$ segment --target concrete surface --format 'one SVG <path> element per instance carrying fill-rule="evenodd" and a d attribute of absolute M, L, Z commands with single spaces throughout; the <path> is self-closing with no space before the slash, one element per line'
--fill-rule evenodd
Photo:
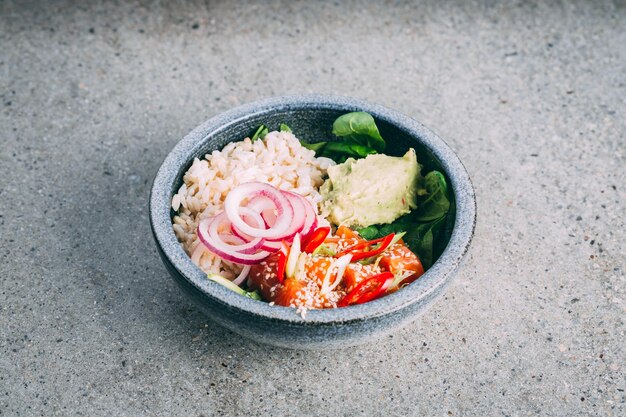
<path fill-rule="evenodd" d="M 455 415 L 626 415 L 625 280 L 626 7 L 624 2 L 575 2 L 570 4 L 470 2 L 298 2 L 245 4 L 232 2 L 97 2 L 81 4 L 1 0 L 0 5 L 0 412 L 1 416 L 54 415 L 325 415 Z M 479 224 L 470 255 L 449 293 L 416 323 L 378 343 L 355 349 L 312 353 L 268 348 L 240 338 L 208 322 L 182 295 L 158 260 L 146 216 L 149 185 L 163 157 L 184 134 L 207 118 L 240 103 L 296 91 L 352 95 L 401 110 L 433 128 L 458 152 L 473 178 L 478 196 Z"/>

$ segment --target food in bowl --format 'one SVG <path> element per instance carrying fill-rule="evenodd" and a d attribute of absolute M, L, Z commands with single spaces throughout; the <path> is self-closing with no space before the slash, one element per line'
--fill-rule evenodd
<path fill-rule="evenodd" d="M 242 269 L 241 265 L 224 259 L 209 251 L 198 238 L 197 229 L 201 219 L 214 217 L 224 210 L 224 202 L 229 192 L 239 185 L 253 181 L 266 183 L 283 190 L 290 190 L 306 198 L 315 206 L 323 199 L 318 190 L 323 183 L 327 168 L 335 162 L 326 158 L 315 158 L 315 152 L 304 148 L 291 132 L 271 132 L 261 139 L 256 135 L 238 142 L 233 142 L 227 145 L 220 151 L 214 151 L 203 159 L 196 158 L 183 177 L 183 184 L 172 199 L 172 208 L 176 213 L 173 218 L 174 232 L 192 261 L 206 273 L 220 274 L 231 280 L 238 276 Z"/>
<path fill-rule="evenodd" d="M 202 160 L 196 158 L 183 177 L 183 184 L 172 199 L 173 225 L 176 236 L 191 259 L 210 279 L 249 297 L 302 310 L 343 307 L 368 302 L 392 293 L 418 279 L 442 251 L 436 243 L 448 216 L 452 211 L 445 178 L 439 171 L 430 171 L 423 176 L 415 151 L 411 148 L 402 156 L 385 155 L 386 143 L 381 136 L 372 116 L 363 112 L 347 113 L 335 120 L 332 131 L 340 140 L 314 143 L 301 142 L 285 124 L 273 132 L 261 125 L 250 137 L 227 145 L 220 151 L 214 151 Z"/>

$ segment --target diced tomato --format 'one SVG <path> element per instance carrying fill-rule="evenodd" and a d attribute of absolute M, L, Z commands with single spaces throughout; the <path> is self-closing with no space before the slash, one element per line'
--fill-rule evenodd
<path fill-rule="evenodd" d="M 343 276 L 343 281 L 347 291 L 351 291 L 360 283 L 365 279 L 369 277 L 380 273 L 381 269 L 373 264 L 367 265 L 363 265 L 359 263 L 352 263 L 347 266 Z"/>
<path fill-rule="evenodd" d="M 415 273 L 401 282 L 398 287 L 402 285 L 410 283 L 414 281 L 424 273 L 424 269 L 420 260 L 415 254 L 402 243 L 396 243 L 386 250 L 382 255 L 379 265 L 381 268 L 390 272 L 394 273 L 400 270 L 407 271 L 412 271 Z"/>

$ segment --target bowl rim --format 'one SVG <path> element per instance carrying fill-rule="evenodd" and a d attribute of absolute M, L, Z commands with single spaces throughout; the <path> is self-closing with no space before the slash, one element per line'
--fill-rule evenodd
<path fill-rule="evenodd" d="M 150 224 L 156 243 L 166 258 L 182 277 L 201 292 L 226 308 L 234 308 L 253 315 L 300 325 L 330 324 L 360 321 L 389 314 L 429 298 L 432 293 L 449 282 L 467 251 L 473 237 L 476 221 L 476 205 L 474 189 L 467 171 L 456 154 L 438 135 L 415 120 L 395 110 L 350 97 L 314 94 L 310 95 L 294 95 L 273 97 L 238 106 L 209 119 L 194 129 L 178 142 L 165 158 L 154 179 L 150 194 L 149 207 Z M 385 121 L 420 141 L 440 163 L 450 181 L 456 200 L 456 216 L 451 236 L 447 246 L 439 258 L 425 273 L 421 278 L 403 289 L 387 296 L 364 304 L 342 308 L 308 310 L 305 318 L 293 308 L 274 305 L 244 297 L 222 286 L 207 279 L 205 274 L 193 263 L 176 238 L 172 226 L 170 211 L 175 179 L 182 168 L 206 141 L 223 129 L 253 117 L 278 111 L 292 111 L 305 108 L 353 111 L 365 111 L 373 115 L 375 119 Z"/>

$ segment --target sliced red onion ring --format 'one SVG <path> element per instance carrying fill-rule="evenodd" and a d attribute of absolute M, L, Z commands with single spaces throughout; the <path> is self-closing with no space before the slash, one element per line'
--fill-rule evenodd
<path fill-rule="evenodd" d="M 265 240 L 261 246 L 260 249 L 274 253 L 280 250 L 281 248 L 281 243 L 282 242 Z"/>
<path fill-rule="evenodd" d="M 317 214 L 315 209 L 308 199 L 301 195 L 293 193 L 301 199 L 306 210 L 306 217 L 301 233 L 304 238 L 305 238 L 312 232 L 316 229 L 317 223 Z"/>
<path fill-rule="evenodd" d="M 309 230 L 306 234 L 303 231 L 303 235 L 305 238 L 307 237 L 314 231 L 318 228 L 318 222 L 316 214 L 314 217 L 313 215 L 313 221 Z"/>
<path fill-rule="evenodd" d="M 239 185 L 230 192 L 225 201 L 225 211 L 213 218 L 201 221 L 198 227 L 198 236 L 202 243 L 212 252 L 229 261 L 246 265 L 257 263 L 283 247 L 285 242 L 291 242 L 298 234 L 304 238 L 317 228 L 318 220 L 315 208 L 305 197 L 293 192 L 280 190 L 268 184 L 252 182 Z M 236 279 L 242 283 L 247 273 L 245 269 Z M 219 233 L 224 229 L 230 230 L 231 233 Z"/>
<path fill-rule="evenodd" d="M 226 244 L 231 245 L 243 245 L 247 243 L 246 241 L 238 237 L 231 234 L 225 233 L 219 233 L 218 235 L 220 239 L 224 241 Z M 209 232 L 211 227 L 212 226 L 209 226 Z"/>
<path fill-rule="evenodd" d="M 277 217 L 276 213 L 273 211 L 265 211 L 261 213 L 261 215 L 264 221 L 266 227 L 269 228 L 273 227 L 276 223 Z"/>
<path fill-rule="evenodd" d="M 242 232 L 250 236 L 277 239 L 283 238 L 290 227 L 294 215 L 294 211 L 288 199 L 277 189 L 270 185 L 258 182 L 250 182 L 238 186 L 231 190 L 225 201 L 225 210 L 228 218 L 234 226 Z M 278 215 L 275 223 L 272 227 L 268 228 L 253 227 L 247 224 L 240 216 L 239 211 L 242 202 L 247 198 L 252 198 L 258 196 L 268 197 L 274 204 Z"/>
<path fill-rule="evenodd" d="M 263 239 L 263 243 L 260 245 L 259 249 L 274 253 L 281 249 L 281 245 L 280 241 L 272 241 Z M 234 236 L 236 236 L 246 242 L 249 242 L 256 238 L 253 238 L 244 234 L 235 227 L 236 226 L 231 225 L 231 230 Z"/>
<path fill-rule="evenodd" d="M 248 218 L 254 221 L 254 223 L 250 225 L 253 227 L 262 227 L 265 223 L 264 219 L 260 214 L 253 210 L 247 207 L 240 207 L 240 211 L 244 220 Z M 254 240 L 255 238 L 246 234 L 242 232 L 235 226 L 231 224 L 230 226 L 232 234 L 242 239 L 247 242 Z M 250 224 L 249 222 L 246 223 Z"/>
<path fill-rule="evenodd" d="M 263 239 L 263 241 L 259 249 L 267 251 L 274 253 L 281 249 L 281 245 L 280 242 L 275 242 Z M 240 210 L 244 213 L 248 214 L 255 220 L 256 224 L 251 225 L 254 227 L 264 224 L 264 220 L 261 215 L 255 212 L 249 213 L 251 210 L 247 207 L 241 207 Z M 243 233 L 231 224 L 231 230 L 233 234 L 244 241 L 249 242 L 256 238 L 254 238 Z"/>
<path fill-rule="evenodd" d="M 283 194 L 289 201 L 293 209 L 293 217 L 288 229 L 284 233 L 280 238 L 267 238 L 268 241 L 287 240 L 292 240 L 296 234 L 302 231 L 306 218 L 306 208 L 303 197 L 295 193 L 288 191 L 281 191 Z"/>
<path fill-rule="evenodd" d="M 240 286 L 247 277 L 251 269 L 251 265 L 245 265 L 242 270 L 240 274 L 233 280 L 233 283 Z"/>
<path fill-rule="evenodd" d="M 250 200 L 246 206 L 251 209 L 261 214 L 262 217 L 265 224 L 266 228 L 270 228 L 275 224 L 277 216 L 276 213 L 276 207 L 274 203 L 268 198 L 261 196 L 256 196 Z"/>
<path fill-rule="evenodd" d="M 255 211 L 260 213 L 267 210 L 275 211 L 276 207 L 274 203 L 271 199 L 261 195 L 257 195 L 249 200 L 246 206 L 251 209 Z"/>
<path fill-rule="evenodd" d="M 247 242 L 249 242 L 254 239 L 254 238 L 245 234 L 238 230 L 235 226 L 231 224 L 231 233 L 241 239 Z"/>
<path fill-rule="evenodd" d="M 237 237 L 232 234 L 219 234 L 219 226 L 226 221 L 226 227 L 230 229 L 225 211 L 215 217 L 208 227 L 209 238 L 213 240 L 213 244 L 216 245 L 223 250 L 244 253 L 252 253 L 259 249 L 263 242 L 263 238 L 256 238 L 248 242 L 240 238 L 234 239 L 229 239 Z M 245 208 L 241 208 L 242 212 Z"/>
<path fill-rule="evenodd" d="M 212 252 L 226 260 L 236 263 L 247 265 L 255 264 L 268 257 L 270 253 L 266 251 L 258 251 L 254 253 L 246 253 L 238 252 L 237 249 L 244 247 L 250 250 L 255 245 L 249 245 L 253 242 L 245 242 L 233 235 L 221 235 L 216 238 L 209 233 L 209 228 L 216 222 L 217 218 L 208 218 L 200 221 L 197 231 L 198 237 L 203 244 Z M 258 239 L 257 245 L 254 250 L 258 249 L 262 242 L 262 239 Z M 225 242 L 225 239 L 235 243 L 234 245 Z M 217 225 L 214 230 L 217 231 Z"/>

